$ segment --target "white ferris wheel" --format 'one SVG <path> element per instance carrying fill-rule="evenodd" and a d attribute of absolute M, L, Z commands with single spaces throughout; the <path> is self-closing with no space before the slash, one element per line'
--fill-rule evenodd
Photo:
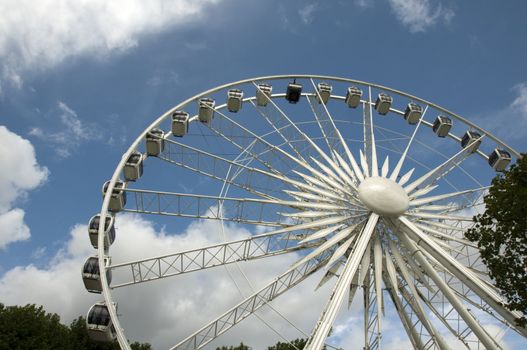
<path fill-rule="evenodd" d="M 460 116 L 433 103 L 387 87 L 346 78 L 310 75 L 281 75 L 242 80 L 205 91 L 173 107 L 148 126 L 128 148 L 110 180 L 104 185 L 102 210 L 89 221 L 89 236 L 98 253 L 86 261 L 82 273 L 86 288 L 105 297 L 90 309 L 87 319 L 88 331 L 95 339 L 113 341 L 116 337 L 122 349 L 130 348 L 118 315 L 114 291 L 141 283 L 152 284 L 163 278 L 178 279 L 178 275 L 232 264 L 243 267 L 244 261 L 273 259 L 286 254 L 295 254 L 297 261 L 283 268 L 283 272 L 184 339 L 174 339 L 173 349 L 200 349 L 262 308 L 271 307 L 276 298 L 287 298 L 288 291 L 308 278 L 321 278 L 319 285 L 335 283 L 328 293 L 319 296 L 326 301 L 315 324 L 303 334 L 308 340 L 305 349 L 339 348 L 339 344 L 329 345 L 328 337 L 340 310 L 360 295 L 364 322 L 364 344 L 359 348 L 378 349 L 382 344 L 384 306 L 389 303 L 415 349 L 450 349 L 446 335 L 468 348 L 500 349 L 500 342 L 482 326 L 480 317 L 489 318 L 526 337 L 527 330 L 516 325 L 520 313 L 508 310 L 498 290 L 493 285 L 475 244 L 465 239 L 463 233 L 473 225 L 472 216 L 482 209 L 482 199 L 496 171 L 502 171 L 520 154 L 488 132 Z M 130 239 L 115 230 L 120 214 L 127 212 L 178 220 L 217 220 L 247 227 L 250 233 L 245 239 L 225 240 L 217 244 L 124 262 L 111 260 L 112 243 L 117 239 Z M 174 182 L 157 187 L 154 175 L 169 170 L 173 179 L 195 185 L 200 178 L 205 183 L 187 192 L 174 192 Z"/>

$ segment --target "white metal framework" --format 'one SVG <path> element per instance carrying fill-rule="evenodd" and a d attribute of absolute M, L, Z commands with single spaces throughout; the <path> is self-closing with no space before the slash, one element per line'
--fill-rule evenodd
<path fill-rule="evenodd" d="M 450 338 L 470 348 L 500 349 L 500 345 L 482 324 L 479 317 L 488 317 L 527 337 L 527 330 L 516 326 L 515 321 L 522 314 L 510 311 L 491 281 L 474 244 L 464 239 L 463 232 L 472 225 L 472 215 L 481 209 L 482 198 L 495 171 L 505 169 L 509 161 L 521 155 L 491 134 L 458 115 L 425 100 L 387 87 L 344 78 L 309 75 L 284 75 L 242 80 L 205 91 L 177 105 L 155 120 L 129 147 L 106 186 L 100 217 L 110 217 L 118 223 L 120 211 L 179 218 L 228 221 L 251 228 L 266 227 L 265 232 L 209 246 L 126 262 L 114 262 L 110 258 L 109 220 L 98 220 L 98 268 L 88 276 L 93 280 L 98 272 L 105 307 L 111 318 L 111 326 L 123 350 L 129 346 L 117 314 L 111 290 L 210 268 L 286 254 L 296 254 L 298 261 L 273 280 L 192 334 L 176 343 L 171 349 L 200 349 L 275 299 L 320 270 L 326 271 L 320 284 L 337 279 L 329 295 L 321 294 L 327 301 L 312 329 L 305 350 L 319 350 L 331 343 L 330 334 L 345 298 L 349 306 L 361 292 L 364 308 L 364 349 L 380 349 L 382 340 L 385 305 L 390 302 L 413 346 L 418 349 L 451 348 Z M 182 193 L 142 188 L 143 165 L 151 162 L 195 176 L 177 175 L 179 180 L 203 178 L 219 186 L 216 193 Z"/>

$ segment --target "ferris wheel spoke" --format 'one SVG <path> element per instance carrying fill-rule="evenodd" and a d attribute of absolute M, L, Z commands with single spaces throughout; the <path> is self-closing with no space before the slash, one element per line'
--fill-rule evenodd
<path fill-rule="evenodd" d="M 390 179 L 395 181 L 397 178 L 404 163 L 405 159 L 414 139 L 420 126 L 422 121 L 423 121 L 426 114 L 429 106 L 427 104 L 408 142 L 406 147 L 401 156 L 398 162 L 391 175 L 390 174 Z"/>
<path fill-rule="evenodd" d="M 365 164 L 363 164 L 363 169 L 365 170 L 365 174 L 369 172 L 369 176 L 378 176 L 378 166 L 376 146 L 374 131 L 372 108 L 373 104 L 372 99 L 372 94 L 371 85 L 367 88 L 369 92 L 368 101 L 363 103 L 363 116 L 364 138 L 364 154 Z"/>
<path fill-rule="evenodd" d="M 424 175 L 414 181 L 408 185 L 404 187 L 405 191 L 409 194 L 413 191 L 419 186 L 421 187 L 425 187 L 430 184 L 435 184 L 439 180 L 444 177 L 452 170 L 457 167 L 466 159 L 473 154 L 471 151 L 471 147 L 475 142 L 480 142 L 483 136 L 473 142 L 444 162 Z"/>
<path fill-rule="evenodd" d="M 171 140 L 168 145 L 176 145 L 179 151 L 185 153 L 174 153 L 169 149 L 166 156 L 158 157 L 163 160 L 168 161 L 186 168 L 228 183 L 232 183 L 239 187 L 266 198 L 273 199 L 277 198 L 260 191 L 255 191 L 254 188 L 260 188 L 262 183 L 267 183 L 271 182 L 274 189 L 269 189 L 268 192 L 276 192 L 281 193 L 276 189 L 281 188 L 285 185 L 290 185 L 290 188 L 300 188 L 306 191 L 311 192 L 339 200 L 343 199 L 331 193 L 305 183 L 291 179 L 283 174 L 279 173 L 270 172 L 232 161 L 226 159 Z M 182 156 L 189 153 L 197 157 L 197 158 L 184 163 L 189 157 Z M 203 163 L 209 163 L 213 162 L 212 166 L 202 166 Z M 225 174 L 229 174 L 229 178 L 225 178 Z"/>
<path fill-rule="evenodd" d="M 428 232 L 433 235 L 445 240 L 456 242 L 473 248 L 477 248 L 477 245 L 474 243 L 459 237 L 452 235 L 447 234 L 435 229 L 425 225 L 417 223 L 414 223 L 415 226 L 424 231 Z"/>
<path fill-rule="evenodd" d="M 293 156 L 279 147 L 272 144 L 268 141 L 253 132 L 232 119 L 218 109 L 214 109 L 216 116 L 213 122 L 207 125 L 211 130 L 226 140 L 241 151 L 246 153 L 273 172 L 286 173 L 293 163 L 305 165 L 305 162 Z"/>
<path fill-rule="evenodd" d="M 381 238 L 377 234 L 373 242 L 374 264 L 373 263 L 374 268 L 373 272 L 374 282 L 374 286 L 376 303 L 377 333 L 378 334 L 377 338 L 381 338 L 380 337 L 382 326 L 382 317 L 384 313 L 384 304 L 382 288 L 383 256 L 383 251 L 381 245 Z"/>
<path fill-rule="evenodd" d="M 264 107 L 260 106 L 255 106 L 256 109 L 273 128 L 285 141 L 301 160 L 305 155 L 309 155 L 312 151 L 319 152 L 313 146 L 313 144 L 299 128 L 297 124 L 300 123 L 294 123 L 280 107 L 276 103 L 273 99 L 269 99 L 268 103 Z M 256 89 L 261 91 L 259 86 L 253 82 Z M 302 145 L 296 148 L 296 144 Z"/>
<path fill-rule="evenodd" d="M 419 211 L 415 211 L 417 212 L 411 212 L 404 214 L 411 217 L 413 217 L 423 219 L 434 219 L 443 220 L 456 221 L 473 222 L 473 218 L 472 217 L 464 216 L 460 216 L 448 215 L 436 213 L 430 213 Z"/>
<path fill-rule="evenodd" d="M 407 312 L 405 312 L 404 307 L 397 293 L 397 284 L 393 283 L 392 278 L 390 278 L 383 273 L 383 278 L 384 282 L 387 287 L 387 290 L 394 305 L 395 305 L 395 309 L 407 334 L 410 341 L 415 349 L 425 349 L 420 336 L 417 332 L 411 319 Z"/>
<path fill-rule="evenodd" d="M 367 248 L 379 218 L 379 215 L 372 213 L 366 224 L 360 233 L 358 238 L 351 253 L 324 309 L 306 345 L 305 350 L 321 350 L 332 326 L 334 322 L 346 292 L 351 284 L 353 277 L 357 271 L 360 262 L 364 253 Z"/>
<path fill-rule="evenodd" d="M 112 288 L 118 288 L 138 283 L 149 282 L 163 278 L 234 263 L 290 253 L 305 249 L 309 249 L 319 246 L 321 242 L 298 243 L 298 233 L 286 232 L 275 232 L 252 236 L 247 238 L 174 253 L 156 257 L 142 259 L 111 265 L 107 268 L 117 277 L 122 280 L 114 280 Z"/>
<path fill-rule="evenodd" d="M 170 192 L 153 191 L 149 190 L 127 188 L 123 190 L 128 194 L 128 198 L 132 197 L 134 205 L 128 205 L 123 211 L 128 212 L 204 219 L 223 220 L 246 224 L 276 227 L 288 226 L 284 221 L 286 215 L 281 215 L 275 210 L 287 208 L 291 211 L 291 203 L 286 201 L 260 199 L 256 198 L 238 198 Z"/>
<path fill-rule="evenodd" d="M 346 191 L 343 190 L 342 187 L 338 185 L 334 186 L 330 186 L 329 184 L 336 184 L 330 179 L 326 177 L 322 177 L 325 181 L 320 180 L 320 177 L 317 178 L 297 171 L 293 170 L 294 173 L 303 178 L 306 183 L 316 186 L 327 191 L 332 192 L 336 194 L 341 198 L 341 196 L 346 194 Z"/>
<path fill-rule="evenodd" d="M 274 114 L 270 111 L 267 105 L 263 107 L 258 105 L 251 101 L 252 105 L 282 139 L 284 141 L 282 145 L 287 145 L 296 155 L 299 159 L 307 163 L 303 155 L 309 152 L 311 147 L 305 140 L 296 133 L 294 128 L 287 122 L 283 126 L 280 122 L 287 119 L 281 118 L 273 118 Z M 306 147 L 302 148 L 302 146 L 308 146 Z"/>
<path fill-rule="evenodd" d="M 296 123 L 292 122 L 290 118 L 279 108 L 273 100 L 270 101 L 273 107 L 279 112 L 282 117 L 288 121 L 289 125 L 296 129 L 301 138 L 307 141 L 318 154 L 327 162 L 334 167 L 334 163 L 332 159 L 324 152 L 320 148 L 317 144 L 298 127 Z M 331 123 L 345 151 L 355 172 L 361 172 L 355 160 L 346 143 L 335 124 L 329 113 L 326 108 L 325 110 L 327 114 L 328 119 Z M 358 174 L 357 177 L 362 181 L 362 174 Z"/>
<path fill-rule="evenodd" d="M 263 154 L 264 152 L 271 153 L 278 153 L 282 155 L 286 158 L 299 165 L 316 175 L 317 175 L 322 179 L 328 178 L 314 169 L 308 164 L 299 160 L 280 148 L 271 144 L 267 141 L 258 136 L 218 111 L 218 112 L 223 118 L 219 120 L 226 120 L 231 124 L 244 131 L 249 137 L 245 137 L 242 139 L 254 139 L 255 141 L 252 147 L 257 147 L 257 145 L 262 145 L 267 149 L 263 152 L 258 153 Z M 286 171 L 281 172 L 272 168 L 269 162 L 264 162 L 264 165 L 270 169 L 271 173 L 266 173 L 270 176 L 282 179 L 286 179 L 285 175 Z M 315 191 L 316 189 L 310 186 L 296 182 L 296 186 L 302 187 L 308 190 Z M 330 171 L 329 175 L 339 182 L 343 183 L 343 180 Z M 336 167 L 334 163 L 321 151 L 319 152 L 332 164 Z M 323 170 L 328 171 L 328 168 L 323 168 Z M 287 168 L 291 168 L 289 164 Z M 289 180 L 290 184 L 293 180 Z"/>
<path fill-rule="evenodd" d="M 425 220 L 416 220 L 417 223 L 420 223 L 446 230 L 458 232 L 464 232 L 466 228 L 454 226 L 443 223 L 437 221 Z"/>
<path fill-rule="evenodd" d="M 425 204 L 430 204 L 438 202 L 443 200 L 476 193 L 483 193 L 491 187 L 487 186 L 477 188 L 454 192 L 438 195 L 422 198 L 410 200 L 410 206 L 419 206 Z"/>
<path fill-rule="evenodd" d="M 459 315 L 463 319 L 467 325 L 487 349 L 498 349 L 500 348 L 493 339 L 480 325 L 473 315 L 467 309 L 444 280 L 438 275 L 436 271 L 413 241 L 409 239 L 405 232 L 401 232 L 399 236 L 402 242 L 424 269 L 426 273 L 434 282 L 443 295 L 447 298 L 449 302 Z M 442 320 L 445 318 L 439 314 L 435 314 Z M 451 331 L 456 332 L 452 328 Z M 467 334 L 465 334 L 466 339 Z"/>
<path fill-rule="evenodd" d="M 171 348 L 171 350 L 177 350 L 200 349 L 231 328 L 236 325 L 259 309 L 301 282 L 324 266 L 329 258 L 331 251 L 326 251 L 320 255 L 309 260 L 298 266 L 290 268 L 284 273 L 267 285 L 248 297 L 240 303 L 209 323 L 193 334 Z"/>
<path fill-rule="evenodd" d="M 404 260 L 395 244 L 392 240 L 389 240 L 390 249 L 391 253 L 394 258 L 401 277 L 405 282 L 408 289 L 403 287 L 400 282 L 399 290 L 407 303 L 409 303 L 413 311 L 426 329 L 434 341 L 436 342 L 440 349 L 449 349 L 449 348 L 442 336 L 433 325 L 427 316 L 427 314 L 420 300 L 414 280 L 411 276 L 407 268 Z"/>
<path fill-rule="evenodd" d="M 436 261 L 442 265 L 447 269 L 502 316 L 508 323 L 522 334 L 527 336 L 527 329 L 520 327 L 516 325 L 516 320 L 522 316 L 521 313 L 509 310 L 504 307 L 505 303 L 501 296 L 479 279 L 475 274 L 453 257 L 447 253 L 435 242 L 405 217 L 399 217 L 398 222 L 406 227 L 406 231 L 411 239 L 420 247 L 436 259 Z"/>
<path fill-rule="evenodd" d="M 326 124 L 329 123 L 328 119 L 324 120 L 319 110 L 320 108 L 317 101 L 317 97 L 311 95 L 307 96 L 307 100 L 321 132 L 329 153 L 333 156 L 333 151 L 338 151 L 336 143 L 336 136 L 333 130 L 326 130 Z"/>
<path fill-rule="evenodd" d="M 381 330 L 380 326 L 381 316 L 377 311 L 380 306 L 375 289 L 376 282 L 372 276 L 371 271 L 369 268 L 368 271 L 363 282 L 363 304 L 364 312 L 363 316 L 364 330 L 364 338 L 365 340 L 364 349 L 375 349 L 380 347 Z"/>
<path fill-rule="evenodd" d="M 167 139 L 167 146 L 164 152 L 157 157 L 163 161 L 176 165 L 204 176 L 206 176 L 221 182 L 225 182 L 229 184 L 245 190 L 250 193 L 269 199 L 276 199 L 283 193 L 279 190 L 285 185 L 275 177 L 266 176 L 267 173 L 257 171 L 256 168 L 250 167 L 241 163 L 234 162 L 208 152 Z"/>
<path fill-rule="evenodd" d="M 344 227 L 329 239 L 325 241 L 315 249 L 303 257 L 292 265 L 294 267 L 299 266 L 307 261 L 320 254 L 324 251 L 337 245 L 341 241 L 351 234 L 355 230 L 356 225 L 351 225 L 353 226 Z M 308 238 L 310 237 L 305 237 Z"/>

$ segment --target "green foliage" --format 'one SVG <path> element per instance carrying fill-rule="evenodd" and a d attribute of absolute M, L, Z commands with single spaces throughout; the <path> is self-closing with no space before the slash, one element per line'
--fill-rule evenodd
<path fill-rule="evenodd" d="M 55 314 L 46 313 L 42 306 L 28 305 L 22 307 L 16 306 L 6 307 L 0 303 L 0 349 L 22 350 L 29 349 L 72 349 L 70 341 L 68 328 L 60 323 L 60 317 Z"/>
<path fill-rule="evenodd" d="M 223 346 L 220 348 L 216 348 L 216 350 L 249 350 L 253 349 L 243 344 L 243 341 L 239 346 L 233 347 L 234 346 L 226 347 L 228 346 Z"/>
<path fill-rule="evenodd" d="M 305 347 L 307 340 L 305 339 L 296 339 L 289 343 L 285 343 L 279 342 L 274 346 L 268 347 L 268 349 L 266 350 L 294 350 L 298 349 L 301 350 Z"/>
<path fill-rule="evenodd" d="M 465 237 L 471 241 L 477 243 L 481 256 L 497 286 L 508 301 L 508 308 L 519 311 L 527 316 L 527 180 L 527 157 L 524 156 L 505 173 L 494 178 L 488 194 L 484 199 L 486 207 L 485 212 L 474 217 L 475 226 L 465 232 Z M 527 319 L 523 317 L 517 321 L 518 325 L 525 327 L 527 323 Z"/>
<path fill-rule="evenodd" d="M 82 316 L 74 320 L 69 327 L 60 323 L 60 317 L 56 314 L 46 313 L 41 305 L 39 308 L 34 305 L 18 306 L 10 306 L 6 307 L 0 303 L 0 350 L 30 350 L 34 349 L 43 350 L 120 350 L 120 348 L 117 342 L 111 343 L 97 343 L 90 339 L 87 332 L 85 320 Z M 145 344 L 136 342 L 130 345 L 133 350 L 151 350 L 150 344 Z"/>

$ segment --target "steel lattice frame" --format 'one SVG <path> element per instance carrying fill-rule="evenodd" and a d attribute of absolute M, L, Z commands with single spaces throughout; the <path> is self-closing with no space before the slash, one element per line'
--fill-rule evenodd
<path fill-rule="evenodd" d="M 468 307 L 490 315 L 524 336 L 527 330 L 515 326 L 514 320 L 521 315 L 504 307 L 502 298 L 490 282 L 473 244 L 465 240 L 462 234 L 471 224 L 471 218 L 462 213 L 477 206 L 487 188 L 483 185 L 458 190 L 447 176 L 451 171 L 459 171 L 467 177 L 474 179 L 460 164 L 474 154 L 488 161 L 488 156 L 479 149 L 472 154 L 467 147 L 441 159 L 432 168 L 411 157 L 409 151 L 417 145 L 435 153 L 434 147 L 417 140 L 418 129 L 432 128 L 431 111 L 443 114 L 466 128 L 481 133 L 483 141 L 506 150 L 518 158 L 520 154 L 488 132 L 458 115 L 425 100 L 384 86 L 344 78 L 312 75 L 281 75 L 242 80 L 214 88 L 192 97 L 169 110 L 144 130 L 131 145 L 115 169 L 100 211 L 101 218 L 107 215 L 111 194 L 129 156 L 140 147 L 148 132 L 167 123 L 174 111 L 195 109 L 195 104 L 199 99 L 233 88 L 250 87 L 256 92 L 260 83 L 286 83 L 295 79 L 303 84 L 302 103 L 308 103 L 313 117 L 311 121 L 295 121 L 280 105 L 284 99 L 284 91 L 272 93 L 266 106 L 257 105 L 255 96 L 243 98 L 244 105 L 266 122 L 270 129 L 266 135 L 252 131 L 250 121 L 234 118 L 224 104 L 214 107 L 215 117 L 207 126 L 213 134 L 230 144 L 238 153 L 235 159 L 185 144 L 184 140 L 165 135 L 166 149 L 157 157 L 162 161 L 191 171 L 247 193 L 247 197 L 229 197 L 226 190 L 219 195 L 201 195 L 126 188 L 131 203 L 123 210 L 128 212 L 236 222 L 245 224 L 266 226 L 271 231 L 243 239 L 151 258 L 115 264 L 108 263 L 109 250 L 104 246 L 104 220 L 100 220 L 98 242 L 99 265 L 105 270 L 124 271 L 129 278 L 110 286 L 103 270 L 100 274 L 102 293 L 117 333 L 118 342 L 123 349 L 130 349 L 117 315 L 111 293 L 112 289 L 227 264 L 303 251 L 300 260 L 271 282 L 213 321 L 177 344 L 171 349 L 199 349 L 271 301 L 322 268 L 328 269 L 321 284 L 336 276 L 337 281 L 310 335 L 306 350 L 322 350 L 346 294 L 350 305 L 357 290 L 363 289 L 365 349 L 379 348 L 382 340 L 382 316 L 385 300 L 391 300 L 411 343 L 417 348 L 450 348 L 442 333 L 449 333 L 469 347 L 500 348 L 499 344 L 488 334 Z M 359 107 L 362 111 L 362 120 L 353 122 L 363 131 L 357 147 L 341 133 L 342 113 L 336 118 L 329 110 L 333 104 L 344 104 L 345 96 L 332 93 L 328 103 L 318 103 L 322 99 L 317 82 L 359 86 L 364 92 Z M 410 135 L 375 140 L 378 136 L 391 132 L 378 124 L 381 118 L 404 115 L 404 111 L 391 106 L 389 116 L 379 117 L 374 110 L 374 92 L 391 94 L 401 101 L 418 103 L 425 109 Z M 399 215 L 380 215 L 360 198 L 359 189 L 370 178 L 380 178 L 405 192 L 410 205 Z M 398 155 L 396 166 L 391 169 L 387 158 L 381 162 L 380 154 L 382 150 Z M 459 143 L 461 138 L 450 132 L 446 138 Z M 423 174 L 415 175 L 408 165 L 410 161 Z M 394 146 L 398 138 L 404 140 L 405 147 Z M 319 129 L 316 138 L 305 131 Z M 190 119 L 191 123 L 199 123 L 195 114 Z M 431 322 L 430 313 L 441 322 Z M 284 208 L 277 214 L 275 208 Z"/>

